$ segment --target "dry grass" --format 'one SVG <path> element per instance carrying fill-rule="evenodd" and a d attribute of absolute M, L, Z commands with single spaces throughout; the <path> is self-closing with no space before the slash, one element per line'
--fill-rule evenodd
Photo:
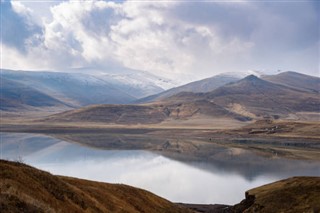
<path fill-rule="evenodd" d="M 273 183 L 249 190 L 247 193 L 249 195 L 253 195 L 255 198 L 254 204 L 243 212 L 266 212 L 270 213 L 275 212 L 284 212 L 288 213 L 305 212 L 320 212 L 320 177 L 295 177 L 289 179 L 283 180 Z"/>
<path fill-rule="evenodd" d="M 20 163 L 4 161 L 0 159 L 0 208 L 2 213 L 7 212 L 100 212 L 178 212 L 190 212 L 188 210 L 146 191 L 125 185 L 111 184 L 97 182 L 65 177 L 55 176 Z"/>

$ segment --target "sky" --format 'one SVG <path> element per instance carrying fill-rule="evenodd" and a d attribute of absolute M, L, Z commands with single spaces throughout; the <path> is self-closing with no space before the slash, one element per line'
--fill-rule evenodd
<path fill-rule="evenodd" d="M 88 67 L 104 70 L 116 67 L 147 71 L 153 74 L 173 79 L 186 78 L 199 79 L 226 72 L 241 72 L 249 70 L 255 70 L 270 74 L 282 71 L 296 71 L 312 75 L 319 76 L 320 24 L 320 1 L 163 1 L 98 1 L 15 1 L 1 0 L 1 68 L 25 70 L 50 70 L 61 71 L 72 68 Z"/>

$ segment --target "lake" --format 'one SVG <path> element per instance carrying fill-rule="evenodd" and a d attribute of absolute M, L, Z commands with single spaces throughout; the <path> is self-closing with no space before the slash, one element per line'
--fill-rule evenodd
<path fill-rule="evenodd" d="M 230 160 L 204 162 L 183 162 L 169 158 L 158 153 L 136 150 L 107 150 L 97 149 L 75 143 L 68 142 L 44 135 L 19 133 L 0 133 L 0 158 L 11 160 L 19 160 L 38 168 L 54 174 L 81 178 L 112 183 L 122 183 L 145 189 L 174 202 L 210 204 L 234 204 L 240 202 L 244 197 L 245 190 L 288 177 L 305 175 L 320 176 L 320 167 L 318 162 L 312 162 L 297 160 L 281 159 L 283 158 L 268 159 L 238 148 L 223 154 L 230 154 Z M 253 164 L 242 163 L 235 158 L 235 152 L 249 157 Z"/>

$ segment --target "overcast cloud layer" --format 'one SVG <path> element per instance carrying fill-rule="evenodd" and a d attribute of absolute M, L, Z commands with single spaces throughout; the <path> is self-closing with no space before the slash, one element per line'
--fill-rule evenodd
<path fill-rule="evenodd" d="M 1 1 L 1 22 L 2 68 L 30 70 L 44 69 L 49 70 L 61 70 L 73 67 L 97 67 L 103 69 L 116 66 L 148 71 L 155 74 L 173 78 L 181 76 L 194 76 L 198 78 L 208 77 L 220 73 L 242 71 L 251 69 L 274 73 L 278 70 L 292 70 L 314 75 L 319 75 L 319 26 L 320 14 L 318 1 L 294 2 L 253 2 L 249 1 L 229 2 L 206 2 L 154 1 L 147 2 L 137 1 L 112 2 L 108 1 L 71 1 L 55 2 Z"/>

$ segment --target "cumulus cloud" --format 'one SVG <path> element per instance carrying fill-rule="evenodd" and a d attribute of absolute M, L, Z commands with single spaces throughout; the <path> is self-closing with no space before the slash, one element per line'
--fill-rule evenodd
<path fill-rule="evenodd" d="M 47 9 L 51 15 L 40 22 L 35 19 L 41 13 L 38 5 L 33 8 L 31 3 L 25 4 L 21 2 L 5 2 L 3 9 L 4 14 L 9 14 L 2 21 L 4 35 L 2 41 L 4 48 L 3 53 L 7 59 L 3 63 L 3 67 L 25 69 L 60 69 L 74 67 L 97 67 L 107 70 L 111 63 L 119 66 L 146 71 L 172 78 L 190 76 L 201 78 L 227 71 L 237 71 L 251 69 L 264 69 L 268 70 L 291 69 L 314 74 L 318 71 L 319 47 L 319 6 L 313 2 L 260 3 L 242 1 L 229 3 L 213 2 L 183 2 L 175 1 L 153 2 L 127 1 L 121 2 L 97 1 L 69 1 L 59 2 Z"/>
<path fill-rule="evenodd" d="M 0 17 L 1 23 L 0 27 L 1 35 L 1 42 L 9 46 L 17 49 L 20 51 L 26 51 L 26 45 L 31 42 L 34 36 L 41 32 L 41 28 L 30 21 L 31 19 L 32 11 L 24 6 L 18 2 L 12 2 L 12 3 L 5 1 L 1 1 L 1 12 Z"/>

